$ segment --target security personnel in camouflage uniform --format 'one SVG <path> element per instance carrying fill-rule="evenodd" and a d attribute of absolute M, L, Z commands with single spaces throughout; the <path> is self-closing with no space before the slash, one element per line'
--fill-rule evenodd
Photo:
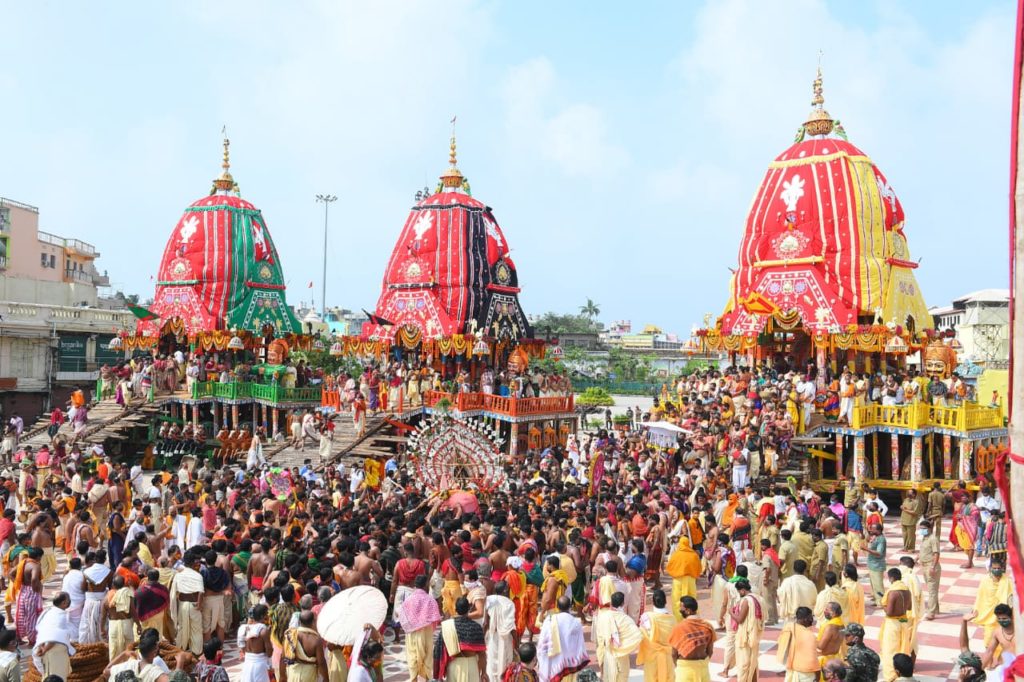
<path fill-rule="evenodd" d="M 847 650 L 845 662 L 847 667 L 845 682 L 877 682 L 880 665 L 880 658 L 878 654 L 863 644 L 865 631 L 862 625 L 855 623 L 850 623 L 843 629 Z"/>
<path fill-rule="evenodd" d="M 938 613 L 938 593 L 941 576 L 940 549 L 938 536 L 933 532 L 934 523 L 928 520 L 924 520 L 919 523 L 918 535 L 924 534 L 921 540 L 918 562 L 921 567 L 925 583 L 925 590 L 923 611 L 925 620 L 933 620 Z"/>

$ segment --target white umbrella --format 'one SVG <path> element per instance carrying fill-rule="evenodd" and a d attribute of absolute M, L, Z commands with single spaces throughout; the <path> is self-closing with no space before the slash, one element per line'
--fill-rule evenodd
<path fill-rule="evenodd" d="M 342 591 L 330 599 L 323 607 L 317 619 L 317 630 L 324 639 L 337 646 L 354 646 L 363 632 L 365 624 L 369 623 L 379 630 L 385 621 L 388 606 L 386 597 L 379 589 L 368 586 L 356 586 Z"/>

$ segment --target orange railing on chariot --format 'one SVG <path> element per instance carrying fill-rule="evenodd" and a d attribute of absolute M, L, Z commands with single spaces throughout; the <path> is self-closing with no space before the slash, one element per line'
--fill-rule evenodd
<path fill-rule="evenodd" d="M 427 390 L 423 402 L 426 407 L 433 407 L 443 400 L 447 401 L 450 408 L 462 412 L 480 410 L 511 416 L 522 416 L 552 414 L 564 414 L 574 411 L 574 399 L 572 395 L 531 398 L 516 398 L 480 393 L 460 393 L 454 394 Z"/>

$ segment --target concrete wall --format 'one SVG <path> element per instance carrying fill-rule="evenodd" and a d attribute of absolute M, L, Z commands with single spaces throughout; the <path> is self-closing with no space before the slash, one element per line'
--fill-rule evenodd
<path fill-rule="evenodd" d="M 55 282 L 63 281 L 64 261 L 62 244 L 53 244 L 39 241 L 38 213 L 20 206 L 5 204 L 5 208 L 9 210 L 10 224 L 10 235 L 7 258 L 7 274 L 16 277 L 26 277 Z M 41 258 L 45 253 L 47 261 L 47 267 L 43 267 Z M 48 266 L 52 255 L 54 267 Z"/>
<path fill-rule="evenodd" d="M 0 302 L 12 302 L 64 306 L 77 306 L 83 303 L 90 306 L 97 305 L 97 290 L 95 286 L 82 283 L 65 283 L 61 281 L 48 281 L 0 274 Z"/>

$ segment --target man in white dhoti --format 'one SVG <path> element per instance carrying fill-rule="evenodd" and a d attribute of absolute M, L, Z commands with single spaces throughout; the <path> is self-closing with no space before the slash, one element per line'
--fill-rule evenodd
<path fill-rule="evenodd" d="M 515 604 L 508 598 L 509 590 L 507 582 L 501 580 L 494 585 L 494 594 L 486 597 L 484 610 L 485 614 L 484 624 L 487 666 L 486 671 L 489 679 L 494 680 L 500 679 L 508 665 L 512 663 L 514 651 L 517 645 L 515 630 Z"/>
<path fill-rule="evenodd" d="M 557 677 L 563 682 L 575 682 L 576 673 L 589 665 L 582 624 L 571 612 L 572 600 L 564 594 L 557 602 L 558 612 L 552 614 L 543 622 L 537 645 L 537 671 L 540 682 L 549 682 Z"/>
<path fill-rule="evenodd" d="M 198 553 L 190 551 L 183 556 L 184 567 L 173 578 L 170 593 L 170 611 L 176 633 L 175 644 L 180 648 L 188 651 L 197 656 L 201 654 L 203 645 L 202 628 L 201 600 L 204 592 L 204 584 L 202 576 L 198 570 L 200 558 Z"/>
<path fill-rule="evenodd" d="M 258 432 L 252 437 L 249 448 L 247 452 L 246 464 L 248 470 L 253 471 L 264 465 L 266 461 L 263 451 L 263 444 Z"/>
<path fill-rule="evenodd" d="M 206 545 L 207 541 L 202 521 L 201 509 L 197 506 L 192 509 L 191 517 L 188 522 L 185 534 L 185 543 L 181 548 L 185 550 L 198 546 Z"/>
<path fill-rule="evenodd" d="M 838 423 L 848 423 L 853 412 L 855 400 L 856 386 L 854 381 L 849 371 L 845 371 L 840 381 L 840 409 L 838 419 Z"/>
<path fill-rule="evenodd" d="M 112 571 L 106 564 L 106 552 L 102 550 L 87 552 L 86 559 L 87 567 L 82 571 L 85 578 L 85 598 L 77 641 L 81 644 L 94 643 L 103 641 L 101 622 L 103 601 Z"/>
<path fill-rule="evenodd" d="M 188 523 L 188 517 L 178 514 L 176 507 L 171 505 L 167 521 L 173 542 L 172 544 L 176 545 L 184 550 L 186 541 L 186 531 Z"/>
<path fill-rule="evenodd" d="M 69 562 L 69 570 L 62 580 L 62 591 L 68 593 L 71 602 L 67 610 L 73 640 L 77 640 L 79 628 L 84 608 L 85 594 L 83 587 L 84 576 L 82 570 L 82 562 L 80 557 L 70 557 Z"/>
<path fill-rule="evenodd" d="M 243 667 L 241 673 L 241 682 L 268 682 L 271 659 L 272 644 L 270 637 L 270 631 L 267 625 L 269 618 L 268 607 L 264 604 L 257 604 L 250 610 L 248 622 L 239 627 L 237 635 L 237 644 L 244 657 Z"/>
<path fill-rule="evenodd" d="M 630 656 L 639 649 L 643 636 L 639 628 L 633 620 L 622 611 L 626 596 L 618 592 L 611 596 L 611 607 L 597 610 L 593 623 L 593 634 L 596 646 L 596 653 L 601 669 L 601 679 L 605 682 L 628 682 L 630 666 Z"/>
<path fill-rule="evenodd" d="M 36 642 L 32 652 L 33 661 L 37 670 L 41 671 L 43 678 L 56 675 L 66 680 L 71 672 L 70 656 L 76 652 L 71 642 L 77 638 L 77 630 L 72 630 L 72 625 L 69 618 L 68 609 L 71 604 L 70 596 L 65 592 L 59 592 L 54 598 L 51 607 L 43 611 L 38 621 Z"/>
<path fill-rule="evenodd" d="M 798 388 L 801 404 L 805 429 L 810 426 L 811 418 L 815 408 L 816 388 L 814 381 L 808 379 L 800 384 Z"/>

